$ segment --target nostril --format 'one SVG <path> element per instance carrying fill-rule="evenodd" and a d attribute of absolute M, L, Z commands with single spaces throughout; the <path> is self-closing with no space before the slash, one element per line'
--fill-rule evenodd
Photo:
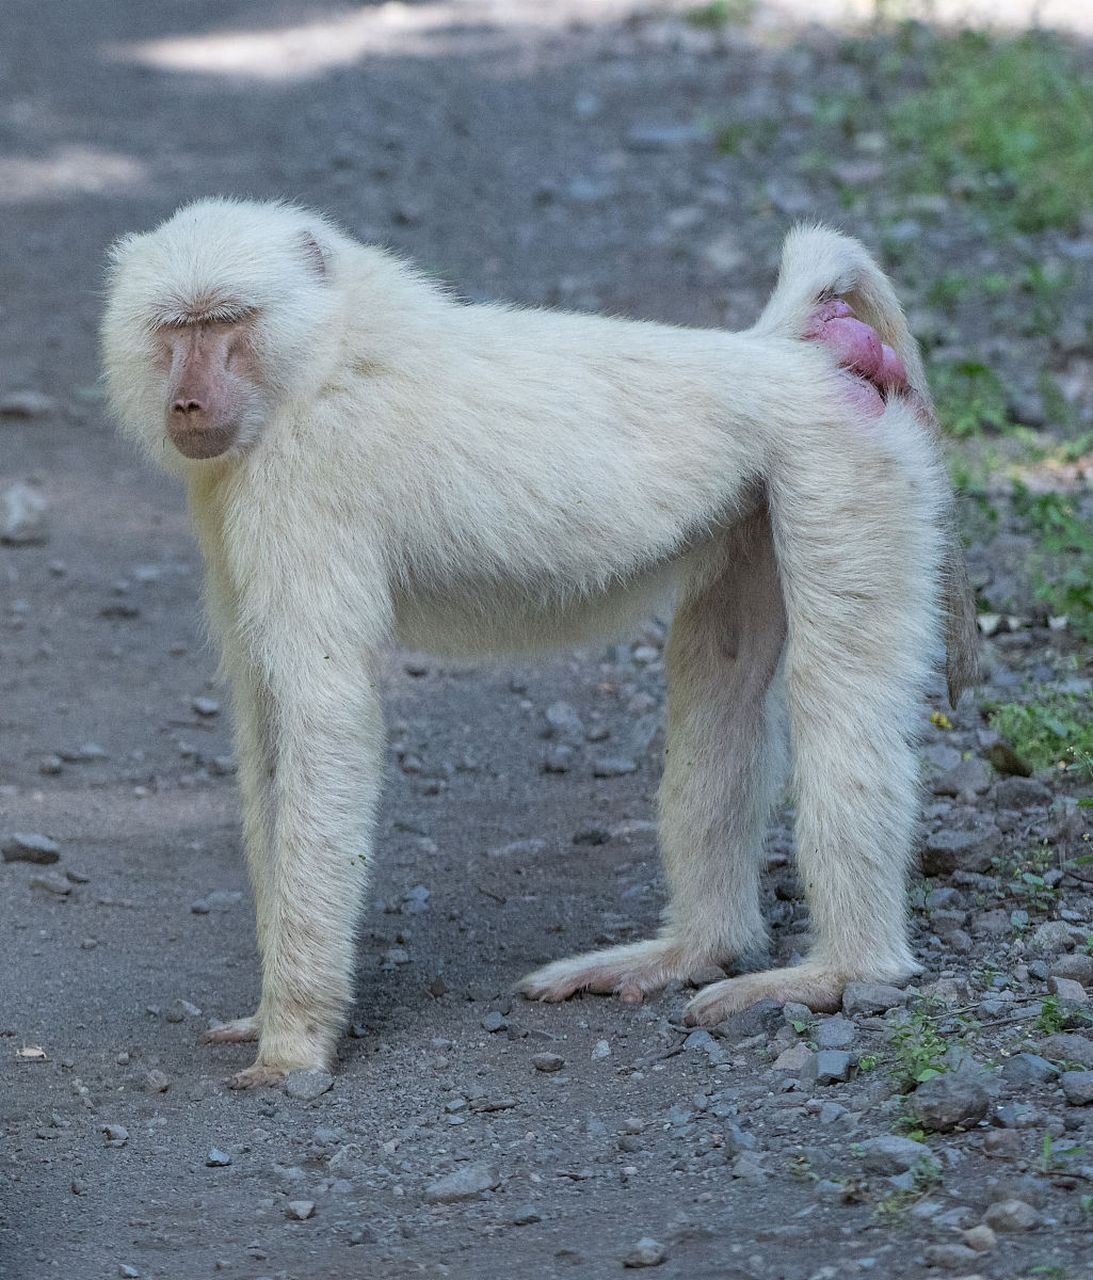
<path fill-rule="evenodd" d="M 202 403 L 194 399 L 180 397 L 173 402 L 172 407 L 172 413 L 182 415 L 186 415 L 203 412 L 204 408 Z"/>

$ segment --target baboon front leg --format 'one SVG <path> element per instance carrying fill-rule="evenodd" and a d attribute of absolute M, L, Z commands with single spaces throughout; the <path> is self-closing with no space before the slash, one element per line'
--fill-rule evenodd
<path fill-rule="evenodd" d="M 797 966 L 734 978 L 706 987 L 689 1005 L 688 1020 L 709 1024 L 764 997 L 803 1002 L 818 1010 L 836 1008 L 848 980 L 899 980 L 917 970 L 907 939 L 905 877 L 917 807 L 915 761 L 912 744 L 919 701 L 936 645 L 940 503 L 945 489 L 933 451 L 909 407 L 896 400 L 878 420 L 830 424 L 800 440 L 779 461 L 770 485 L 772 518 L 789 624 L 786 677 L 797 802 L 796 839 L 799 872 L 810 906 L 814 943 L 806 959 Z"/>
<path fill-rule="evenodd" d="M 768 519 L 764 512 L 752 517 L 712 547 L 685 586 L 667 647 L 668 696 L 667 745 L 660 797 L 660 837 L 670 901 L 661 935 L 656 939 L 554 962 L 523 980 L 522 991 L 535 999 L 561 1000 L 580 990 L 615 994 L 634 1004 L 673 979 L 685 979 L 764 949 L 765 929 L 759 905 L 759 873 L 764 831 L 782 773 L 782 715 L 777 673 L 785 635 L 785 620 Z"/>
<path fill-rule="evenodd" d="M 243 846 L 256 909 L 257 938 L 260 955 L 264 958 L 272 908 L 271 892 L 271 828 L 275 762 L 270 692 L 257 669 L 231 641 L 224 654 L 224 667 L 231 681 L 235 740 L 242 819 Z M 258 1040 L 260 1030 L 257 1013 L 235 1019 L 208 1030 L 202 1038 L 207 1043 L 237 1043 Z"/>
<path fill-rule="evenodd" d="M 328 1068 L 350 996 L 356 925 L 371 855 L 371 832 L 382 771 L 382 720 L 371 677 L 363 662 L 350 668 L 326 654 L 322 642 L 294 644 L 292 656 L 278 656 L 265 675 L 275 753 L 266 820 L 269 855 L 251 864 L 258 883 L 260 949 L 262 954 L 262 994 L 257 1019 L 258 1053 L 256 1062 L 229 1081 L 235 1087 L 275 1083 L 294 1068 Z"/>

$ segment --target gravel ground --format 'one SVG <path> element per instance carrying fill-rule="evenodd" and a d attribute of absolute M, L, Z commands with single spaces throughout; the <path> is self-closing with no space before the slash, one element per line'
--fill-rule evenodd
<path fill-rule="evenodd" d="M 414 257 L 467 293 L 703 324 L 748 324 L 770 285 L 780 239 L 795 217 L 824 215 L 887 248 L 919 329 L 938 348 L 1005 359 L 1026 423 L 1050 433 L 1035 371 L 1050 357 L 1079 418 L 1090 411 L 1093 358 L 1080 307 L 1065 309 L 1051 333 L 998 330 L 973 310 L 932 313 L 915 271 L 990 270 L 1000 252 L 966 216 L 942 206 L 883 222 L 883 169 L 818 124 L 817 101 L 870 83 L 830 32 L 790 31 L 763 9 L 756 31 L 710 30 L 627 3 L 443 3 L 370 6 L 197 0 L 167 7 L 120 0 L 109 6 L 11 5 L 0 50 L 0 193 L 11 251 L 0 262 L 0 917 L 6 949 L 0 987 L 0 1276 L 157 1278 L 611 1276 L 651 1266 L 662 1276 L 836 1280 L 848 1275 L 1082 1279 L 1093 1269 L 1093 867 L 1074 861 L 1089 833 L 1072 774 L 1013 775 L 982 706 L 1032 680 L 1088 699 L 1090 675 L 1077 640 L 1036 612 L 1018 570 L 1029 544 L 1006 508 L 996 526 L 968 517 L 975 583 L 1006 614 L 987 625 L 985 688 L 944 717 L 940 686 L 922 712 L 926 797 L 921 872 L 911 889 L 922 977 L 911 990 L 854 986 L 837 1016 L 759 1006 L 708 1032 L 683 1030 L 678 989 L 634 1011 L 595 997 L 547 1008 L 512 998 L 512 981 L 545 959 L 650 933 L 662 903 L 651 820 L 661 741 L 663 624 L 619 643 L 532 666 L 469 670 L 399 653 L 388 664 L 392 735 L 375 889 L 362 929 L 358 1000 L 334 1077 L 291 1078 L 285 1090 L 230 1094 L 221 1081 L 250 1051 L 199 1046 L 202 1029 L 254 1007 L 258 979 L 226 716 L 198 614 L 199 565 L 179 494 L 116 441 L 100 404 L 94 339 L 104 248 L 117 233 L 157 221 L 185 197 L 220 191 L 300 198 Z M 784 811 L 770 841 L 766 900 L 780 959 L 801 951 L 806 927 Z M 1044 232 L 1034 247 L 1089 286 L 1093 236 Z M 724 154 L 710 145 L 709 120 L 776 119 L 762 146 Z M 1036 482 L 1080 484 L 1073 466 Z M 831 153 L 821 172 L 805 161 L 819 144 Z"/>

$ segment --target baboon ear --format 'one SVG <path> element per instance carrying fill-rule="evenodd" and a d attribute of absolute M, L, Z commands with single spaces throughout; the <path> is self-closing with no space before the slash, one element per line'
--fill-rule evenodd
<path fill-rule="evenodd" d="M 300 245 L 307 266 L 319 278 L 325 280 L 329 271 L 329 252 L 311 232 L 302 232 L 300 239 Z"/>

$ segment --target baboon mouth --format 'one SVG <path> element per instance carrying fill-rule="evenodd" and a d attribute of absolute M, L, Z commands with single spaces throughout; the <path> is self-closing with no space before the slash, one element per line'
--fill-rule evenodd
<path fill-rule="evenodd" d="M 195 427 L 193 428 L 173 428 L 168 431 L 169 438 L 177 450 L 185 457 L 196 460 L 205 460 L 215 458 L 227 452 L 235 441 L 238 433 L 235 427 Z"/>

